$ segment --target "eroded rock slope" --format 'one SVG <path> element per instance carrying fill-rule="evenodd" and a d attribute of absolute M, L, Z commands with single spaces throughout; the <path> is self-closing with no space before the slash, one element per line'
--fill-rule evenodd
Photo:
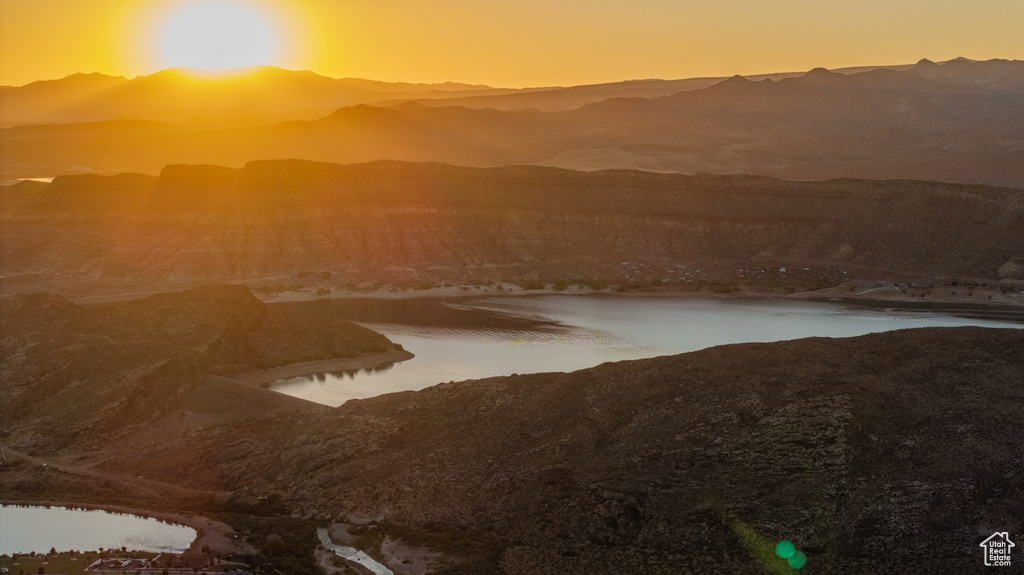
<path fill-rule="evenodd" d="M 812 267 L 823 282 L 834 282 L 840 270 L 871 279 L 884 274 L 965 276 L 983 278 L 1015 277 L 1016 262 L 1024 257 L 1024 191 L 999 188 L 910 181 L 859 181 L 793 182 L 745 176 L 688 176 L 625 171 L 586 173 L 536 167 L 464 168 L 444 165 L 385 162 L 348 166 L 292 161 L 254 162 L 239 170 L 206 166 L 168 166 L 158 178 L 134 175 L 65 177 L 48 184 L 28 183 L 0 190 L 3 209 L 0 243 L 6 291 L 15 291 L 97 283 L 109 290 L 211 282 L 281 280 L 314 273 L 341 282 L 419 282 L 597 278 L 612 282 L 628 280 L 622 262 L 644 263 L 648 280 L 676 282 L 684 266 L 735 280 L 743 268 Z"/>

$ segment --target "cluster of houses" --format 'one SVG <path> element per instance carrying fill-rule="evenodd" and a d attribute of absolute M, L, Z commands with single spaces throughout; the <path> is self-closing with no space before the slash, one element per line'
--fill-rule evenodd
<path fill-rule="evenodd" d="M 151 559 L 121 558 L 99 559 L 86 568 L 87 571 L 113 571 L 163 573 L 188 571 L 193 572 L 204 570 L 212 565 L 214 561 L 210 555 L 199 553 L 187 553 L 181 554 L 163 553 Z"/>

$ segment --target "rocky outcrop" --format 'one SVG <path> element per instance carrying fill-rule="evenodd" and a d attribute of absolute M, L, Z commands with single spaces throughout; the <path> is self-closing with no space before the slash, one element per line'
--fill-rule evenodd
<path fill-rule="evenodd" d="M 1017 280 L 1024 280 L 1024 256 L 1014 256 L 1000 267 L 998 271 L 998 275 L 1000 279 Z"/>

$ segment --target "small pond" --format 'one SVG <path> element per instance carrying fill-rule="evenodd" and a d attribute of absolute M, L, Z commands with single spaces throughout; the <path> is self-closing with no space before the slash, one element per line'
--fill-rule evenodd
<path fill-rule="evenodd" d="M 46 553 L 53 547 L 58 551 L 78 550 L 85 551 L 126 547 L 130 550 L 161 552 L 183 552 L 196 537 L 196 531 L 190 527 L 162 522 L 156 519 L 103 511 L 71 509 L 55 507 L 0 506 L 0 554 L 39 552 Z"/>

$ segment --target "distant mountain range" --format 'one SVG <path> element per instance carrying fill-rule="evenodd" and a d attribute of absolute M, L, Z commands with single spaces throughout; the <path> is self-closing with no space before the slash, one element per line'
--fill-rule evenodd
<path fill-rule="evenodd" d="M 121 120 L 147 120 L 177 122 L 257 123 L 322 117 L 341 107 L 384 100 L 496 94 L 509 92 L 484 86 L 453 83 L 429 84 L 395 83 L 352 78 L 334 79 L 306 71 L 293 71 L 267 66 L 253 68 L 237 75 L 220 78 L 183 68 L 174 68 L 130 79 L 99 74 L 77 74 L 56 80 L 34 82 L 20 87 L 0 86 L 0 122 L 5 126 L 22 124 L 99 122 Z"/>
<path fill-rule="evenodd" d="M 639 80 L 568 87 L 546 87 L 511 89 L 449 82 L 436 84 L 389 82 L 352 78 L 333 79 L 307 71 L 294 71 L 261 65 L 235 75 L 220 78 L 185 68 L 174 68 L 130 79 L 99 74 L 76 74 L 60 79 L 34 82 L 20 87 L 0 86 L 0 127 L 24 124 L 79 123 L 121 120 L 146 120 L 175 122 L 266 123 L 296 119 L 312 120 L 329 114 L 338 108 L 363 104 L 392 105 L 408 101 L 431 105 L 438 101 L 444 105 L 505 110 L 530 108 L 542 111 L 563 111 L 615 97 L 656 97 L 711 86 L 727 78 L 716 77 L 675 80 Z M 801 72 L 751 76 L 754 80 L 799 76 Z M 865 69 L 851 68 L 838 71 L 850 73 Z"/>
<path fill-rule="evenodd" d="M 37 114 L 44 114 L 43 102 L 56 102 L 76 91 L 59 86 L 74 84 L 94 97 L 64 106 L 69 118 L 118 110 L 124 119 L 85 123 L 19 126 L 0 131 L 0 178 L 50 177 L 77 171 L 134 171 L 154 173 L 171 163 L 210 163 L 237 167 L 251 160 L 293 158 L 342 163 L 388 159 L 443 162 L 471 166 L 534 164 L 585 170 L 623 168 L 686 173 L 746 173 L 798 179 L 845 177 L 921 179 L 1024 187 L 1024 62 L 1000 60 L 981 62 L 959 59 L 939 64 L 924 60 L 912 66 L 847 70 L 847 74 L 818 69 L 797 76 L 629 82 L 596 86 L 511 92 L 476 86 L 387 84 L 358 80 L 334 80 L 313 75 L 266 68 L 242 81 L 192 85 L 180 72 L 170 71 L 132 80 L 85 76 L 3 90 L 6 118 L 30 116 L 19 102 L 30 89 L 51 95 L 37 98 Z M 324 108 L 330 102 L 364 102 L 377 98 L 390 104 L 343 104 L 333 111 Z M 317 115 L 317 119 L 267 123 L 268 118 Z"/>

